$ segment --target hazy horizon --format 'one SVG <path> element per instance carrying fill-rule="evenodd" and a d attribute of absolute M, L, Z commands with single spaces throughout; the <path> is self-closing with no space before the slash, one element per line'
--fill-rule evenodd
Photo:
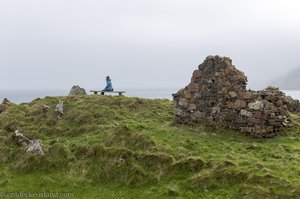
<path fill-rule="evenodd" d="M 79 85 L 85 88 L 102 88 L 105 84 L 105 77 L 110 74 L 115 88 L 182 88 L 189 83 L 193 71 L 209 55 L 228 56 L 233 60 L 233 64 L 247 75 L 249 80 L 248 87 L 254 89 L 260 89 L 276 78 L 300 65 L 300 25 L 300 2 L 293 0 L 279 0 L 275 1 L 267 0 L 240 1 L 234 0 L 223 1 L 219 0 L 187 1 L 180 0 L 150 1 L 126 0 L 122 1 L 94 0 L 85 1 L 81 0 L 0 0 L 0 89 L 68 89 L 75 85 Z"/>

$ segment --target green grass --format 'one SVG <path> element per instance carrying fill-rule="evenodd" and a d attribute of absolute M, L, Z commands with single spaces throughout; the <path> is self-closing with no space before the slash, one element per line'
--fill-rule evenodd
<path fill-rule="evenodd" d="M 254 139 L 239 132 L 224 129 L 207 127 L 200 125 L 190 126 L 174 125 L 172 101 L 166 100 L 152 100 L 135 98 L 104 96 L 87 96 L 83 97 L 48 97 L 44 99 L 37 99 L 31 103 L 12 106 L 0 115 L 0 192 L 73 192 L 76 198 L 229 198 L 300 198 L 300 124 L 299 116 L 292 114 L 293 123 L 276 138 L 272 139 Z M 39 156 L 25 153 L 25 149 L 15 144 L 10 135 L 17 129 L 28 137 L 41 139 L 46 156 Z M 59 99 L 64 100 L 64 115 L 58 119 L 54 109 Z M 51 106 L 50 111 L 44 116 L 42 109 L 43 104 Z"/>

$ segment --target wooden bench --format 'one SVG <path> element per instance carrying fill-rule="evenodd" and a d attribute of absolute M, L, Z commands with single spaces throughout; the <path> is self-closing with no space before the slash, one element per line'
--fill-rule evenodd
<path fill-rule="evenodd" d="M 101 93 L 101 95 L 104 95 L 106 93 L 118 93 L 120 97 L 121 95 L 122 97 L 123 93 L 127 93 L 124 91 L 102 91 L 90 90 L 90 92 L 93 92 L 95 94 Z"/>

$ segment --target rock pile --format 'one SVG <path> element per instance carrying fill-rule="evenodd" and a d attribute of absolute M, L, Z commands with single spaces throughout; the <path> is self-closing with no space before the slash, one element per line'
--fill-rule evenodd
<path fill-rule="evenodd" d="M 236 69 L 230 58 L 217 56 L 208 56 L 203 63 L 199 65 L 198 70 L 195 70 L 190 84 L 173 95 L 175 118 L 175 122 L 185 124 L 201 123 L 216 126 L 226 127 L 248 133 L 253 136 L 258 137 L 272 137 L 276 136 L 278 131 L 286 124 L 287 116 L 287 111 L 296 112 L 300 112 L 300 105 L 298 101 L 286 96 L 279 89 L 271 87 L 261 91 L 252 91 L 246 89 L 247 83 L 247 78 L 244 73 Z"/>
<path fill-rule="evenodd" d="M 16 143 L 17 144 L 21 146 L 26 146 L 27 148 L 26 152 L 31 153 L 42 155 L 44 155 L 44 152 L 41 146 L 40 140 L 35 139 L 33 140 L 30 139 L 25 136 L 17 130 L 16 130 L 13 135 L 13 137 Z"/>
<path fill-rule="evenodd" d="M 69 93 L 69 96 L 83 95 L 87 95 L 87 94 L 84 88 L 82 88 L 79 86 L 78 85 L 74 85 L 71 89 Z"/>

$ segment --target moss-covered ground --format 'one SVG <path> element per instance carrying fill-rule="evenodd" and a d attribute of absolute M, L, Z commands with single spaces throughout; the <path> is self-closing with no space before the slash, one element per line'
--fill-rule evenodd
<path fill-rule="evenodd" d="M 31 103 L 9 106 L 6 111 L 0 114 L 0 192 L 67 192 L 74 193 L 74 198 L 187 198 L 265 198 L 300 198 L 300 129 L 299 125 L 300 121 L 298 115 L 293 115 L 293 124 L 274 139 L 254 139 L 239 132 L 197 125 L 188 127 L 173 124 L 172 102 L 168 100 L 153 100 L 134 98 L 92 95 L 83 97 L 50 97 L 35 100 Z M 12 138 L 12 133 L 17 129 L 26 136 L 33 139 L 40 139 L 45 152 L 45 156 L 29 154 L 25 152 L 25 148 L 17 145 Z M 54 110 L 59 99 L 64 101 L 64 115 L 58 118 Z M 48 113 L 44 114 L 42 108 L 43 104 L 51 106 Z"/>

